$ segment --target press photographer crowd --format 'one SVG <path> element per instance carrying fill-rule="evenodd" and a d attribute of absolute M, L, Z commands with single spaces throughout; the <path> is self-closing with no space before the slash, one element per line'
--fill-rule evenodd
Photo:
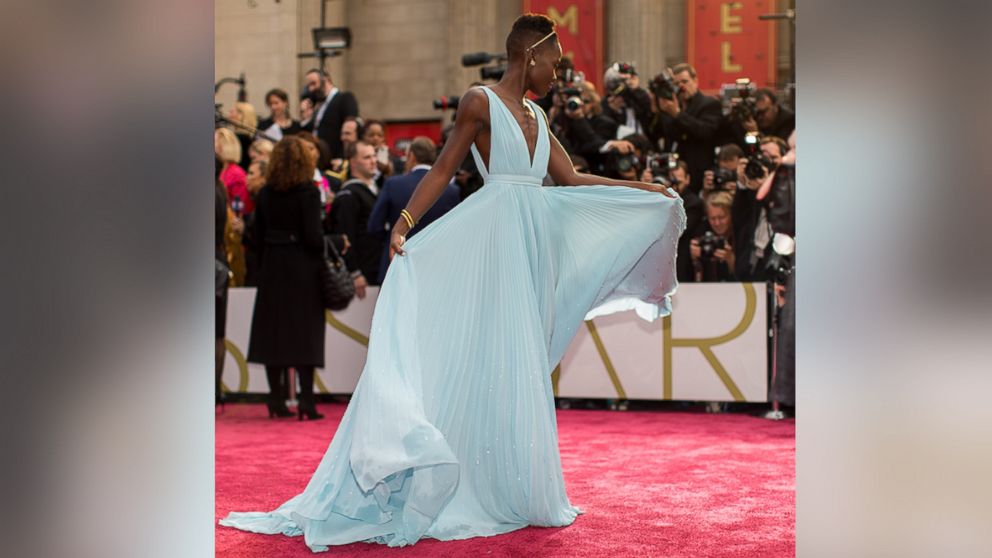
<path fill-rule="evenodd" d="M 329 261 L 339 260 L 356 297 L 365 298 L 367 287 L 381 285 L 389 265 L 389 226 L 397 221 L 417 185 L 435 160 L 449 128 L 442 132 L 440 146 L 428 137 L 417 137 L 391 149 L 386 142 L 386 124 L 360 115 L 359 102 L 352 93 L 338 89 L 325 71 L 310 70 L 298 102 L 282 89 L 269 90 L 263 98 L 269 115 L 261 120 L 254 106 L 243 101 L 216 115 L 215 144 L 216 161 L 217 355 L 217 401 L 221 401 L 220 376 L 224 360 L 227 292 L 229 286 L 258 287 L 247 360 L 265 364 L 270 388 L 269 416 L 288 416 L 286 368 L 292 367 L 300 374 L 299 418 L 319 418 L 313 398 L 313 367 L 323 367 L 324 305 L 319 287 L 305 261 L 320 253 Z M 536 102 L 546 111 L 550 128 L 578 170 L 607 177 L 658 183 L 671 187 L 682 197 L 688 223 L 678 245 L 677 274 L 679 282 L 766 282 L 769 286 L 769 310 L 777 332 L 769 360 L 776 363 L 769 397 L 791 414 L 794 401 L 795 114 L 787 105 L 788 93 L 754 87 L 746 78 L 724 87 L 719 98 L 701 93 L 695 68 L 683 62 L 645 81 L 631 63 L 612 63 L 602 76 L 603 94 L 563 57 L 552 92 Z M 479 189 L 484 182 L 469 155 L 441 198 L 408 235 L 413 236 Z M 434 100 L 435 109 L 457 111 L 458 96 Z M 306 223 L 289 222 L 310 204 L 314 210 Z M 287 280 L 286 269 L 299 269 L 298 280 Z"/>

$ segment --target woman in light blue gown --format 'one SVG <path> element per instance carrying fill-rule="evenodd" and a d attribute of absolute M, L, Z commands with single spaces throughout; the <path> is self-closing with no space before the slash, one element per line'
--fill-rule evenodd
<path fill-rule="evenodd" d="M 482 189 L 408 241 L 404 241 L 411 224 L 404 216 L 392 228 L 391 255 L 395 254 L 376 304 L 365 367 L 350 403 L 324 457 L 303 492 L 270 512 L 231 512 L 220 524 L 265 534 L 301 535 L 313 552 L 362 540 L 402 547 L 425 537 L 446 540 L 501 534 L 528 526 L 567 526 L 581 512 L 567 499 L 559 456 L 555 410 L 550 374 L 585 318 L 631 308 L 648 321 L 668 313 L 670 295 L 674 292 L 676 243 L 686 225 L 682 200 L 659 185 L 615 180 L 575 173 L 566 153 L 550 133 L 544 111 L 524 97 L 527 89 L 542 97 L 550 90 L 561 53 L 551 20 L 542 15 L 521 15 L 507 39 L 508 69 L 496 86 L 471 88 L 460 100 L 454 129 L 432 170 L 423 178 L 406 209 L 414 222 L 435 202 L 470 148 L 486 184 Z M 546 174 L 557 187 L 542 187 Z"/>

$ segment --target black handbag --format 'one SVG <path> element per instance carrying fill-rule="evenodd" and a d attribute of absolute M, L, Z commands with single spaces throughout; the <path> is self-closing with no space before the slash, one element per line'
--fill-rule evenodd
<path fill-rule="evenodd" d="M 324 308 L 335 311 L 345 310 L 355 295 L 355 285 L 344 261 L 331 239 L 325 236 L 324 241 L 324 255 L 319 270 L 319 276 L 322 300 Z"/>

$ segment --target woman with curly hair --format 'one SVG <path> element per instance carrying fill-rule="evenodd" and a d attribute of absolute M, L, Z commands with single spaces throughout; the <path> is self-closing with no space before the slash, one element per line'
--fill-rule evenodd
<path fill-rule="evenodd" d="M 300 420 L 324 418 L 316 410 L 313 390 L 314 368 L 324 366 L 324 312 L 319 288 L 318 271 L 323 253 L 320 194 L 312 181 L 316 159 L 300 137 L 288 137 L 279 141 L 272 152 L 265 185 L 258 193 L 253 229 L 259 265 L 259 275 L 249 342 L 248 361 L 265 365 L 270 391 L 268 405 L 270 417 L 292 416 L 285 404 L 287 389 L 283 382 L 285 368 L 292 367 L 299 373 L 300 389 L 298 413 Z"/>

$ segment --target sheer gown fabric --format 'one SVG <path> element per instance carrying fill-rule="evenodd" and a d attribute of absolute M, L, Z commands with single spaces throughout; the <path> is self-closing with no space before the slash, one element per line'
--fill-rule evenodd
<path fill-rule="evenodd" d="M 676 243 L 686 223 L 681 199 L 625 187 L 602 186 L 542 187 L 551 151 L 545 114 L 531 102 L 540 124 L 533 160 L 519 124 L 496 94 L 484 87 L 488 99 L 492 138 L 488 169 L 474 144 L 471 149 L 486 185 L 405 244 L 406 255 L 393 259 L 376 304 L 365 366 L 349 405 L 327 451 L 303 492 L 270 512 L 231 512 L 220 524 L 253 532 L 303 537 L 312 551 L 363 540 L 402 547 L 425 537 L 446 540 L 501 534 L 528 526 L 566 526 L 581 512 L 567 499 L 558 449 L 556 417 L 550 374 L 585 318 L 631 308 L 648 321 L 670 312 L 669 297 L 675 290 Z"/>

